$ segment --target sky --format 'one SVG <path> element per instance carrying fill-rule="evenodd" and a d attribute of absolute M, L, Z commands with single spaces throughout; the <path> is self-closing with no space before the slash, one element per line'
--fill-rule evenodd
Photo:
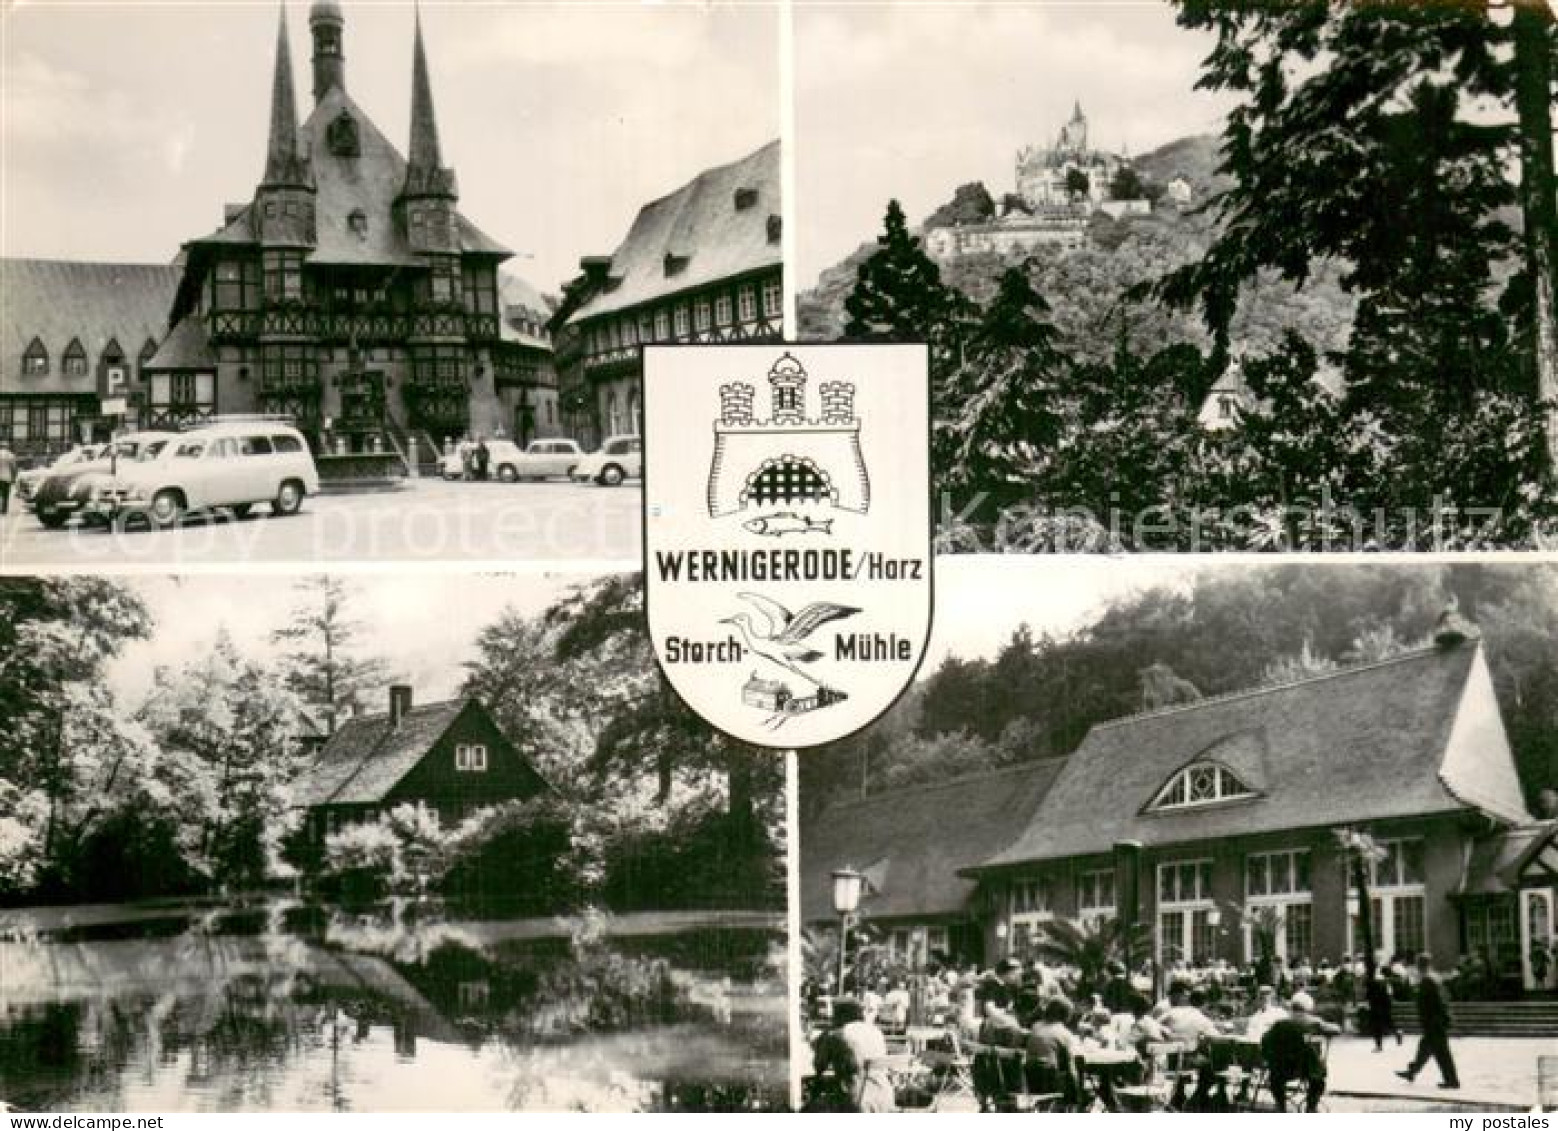
<path fill-rule="evenodd" d="M 796 25 L 798 285 L 809 288 L 821 272 L 879 233 L 887 201 L 896 196 L 915 225 L 963 183 L 980 179 L 995 197 L 1014 190 L 1014 155 L 1023 145 L 1051 143 L 1080 100 L 1095 147 L 1138 154 L 1187 135 L 1219 132 L 1227 101 L 1192 88 L 1212 38 L 1176 27 L 1167 0 L 1090 0 L 1066 3 L 814 5 L 797 8 Z"/>
<path fill-rule="evenodd" d="M 526 616 L 538 614 L 591 575 L 568 573 L 508 575 L 405 572 L 356 574 L 347 580 L 352 593 L 350 615 L 360 623 L 363 653 L 384 657 L 392 677 L 412 684 L 417 701 L 432 702 L 454 697 L 465 677 L 464 662 L 475 658 L 475 637 L 509 607 Z M 297 576 L 283 573 L 227 575 L 205 573 L 179 576 L 140 576 L 123 578 L 121 582 L 144 599 L 154 624 L 150 639 L 129 644 L 110 666 L 109 681 L 120 702 L 136 705 L 147 695 L 157 666 L 178 667 L 208 653 L 222 630 L 229 633 L 240 653 L 262 663 L 279 655 L 269 635 L 286 624 L 299 601 Z"/>
<path fill-rule="evenodd" d="M 517 254 L 506 266 L 548 293 L 575 274 L 580 256 L 611 253 L 641 206 L 674 190 L 707 167 L 739 159 L 779 135 L 779 25 L 774 7 L 721 4 L 455 4 L 423 0 L 421 12 L 444 158 L 458 173 L 462 212 Z M 171 261 L 182 242 L 218 228 L 224 202 L 249 201 L 263 168 L 279 0 L 86 2 L 11 0 L 0 17 L 0 253 L 11 256 L 153 263 Z M 414 10 L 406 0 L 344 1 L 347 91 L 403 153 L 408 133 Z M 312 106 L 306 1 L 287 0 L 294 73 L 301 110 Z"/>

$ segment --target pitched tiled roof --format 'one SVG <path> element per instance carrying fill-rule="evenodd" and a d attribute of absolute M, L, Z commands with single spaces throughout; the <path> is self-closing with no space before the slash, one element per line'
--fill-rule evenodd
<path fill-rule="evenodd" d="M 1550 853 L 1558 865 L 1558 849 L 1552 846 L 1553 839 L 1558 835 L 1558 822 L 1548 821 L 1506 829 L 1494 836 L 1482 838 L 1474 844 L 1460 891 L 1469 895 L 1506 893 L 1518 889 L 1521 870 L 1530 865 L 1533 856 Z"/>
<path fill-rule="evenodd" d="M 867 872 L 878 890 L 863 901 L 862 911 L 873 918 L 920 917 L 965 913 L 974 883 L 958 875 L 958 869 L 975 864 L 1012 839 L 1032 817 L 1065 760 L 1045 759 L 1003 770 L 958 778 L 937 784 L 890 791 L 836 803 L 800 824 L 802 919 L 807 922 L 832 919 L 831 871 L 846 866 Z"/>
<path fill-rule="evenodd" d="M 780 243 L 768 240 L 768 217 L 780 215 L 779 141 L 774 141 L 739 161 L 705 171 L 678 190 L 643 207 L 622 244 L 612 254 L 609 276 L 616 284 L 584 301 L 569 321 L 575 322 L 724 279 L 781 263 Z M 736 190 L 755 190 L 755 199 L 747 208 L 736 208 Z M 668 254 L 686 261 L 675 274 L 666 275 L 665 260 Z"/>
<path fill-rule="evenodd" d="M 110 340 L 116 340 L 130 363 L 136 362 L 147 339 L 158 342 L 168 330 L 168 318 L 180 274 L 178 266 L 103 263 L 7 258 L 0 260 L 0 379 L 6 392 L 24 391 L 28 386 L 18 379 L 23 354 L 35 336 L 48 351 L 52 378 L 60 375 L 60 360 L 73 338 L 80 340 L 87 356 L 91 378 L 84 390 L 95 389 L 96 366 Z"/>
<path fill-rule="evenodd" d="M 498 287 L 500 311 L 500 336 L 502 340 L 549 351 L 553 348 L 552 340 L 537 331 L 545 326 L 551 316 L 550 306 L 541 294 L 525 280 L 501 269 L 498 274 Z"/>
<path fill-rule="evenodd" d="M 293 804 L 300 806 L 331 804 L 377 804 L 428 752 L 472 700 L 460 699 L 415 707 L 392 729 L 387 714 L 357 717 L 344 723 L 323 747 L 315 761 L 292 785 Z"/>
<path fill-rule="evenodd" d="M 991 866 L 1109 852 L 1119 840 L 1137 840 L 1149 847 L 1255 833 L 1479 809 L 1509 823 L 1528 820 L 1479 644 L 1429 649 L 1284 685 L 1242 692 L 1102 723 L 1090 731 L 1021 835 L 984 862 Z M 1260 776 L 1254 798 L 1174 811 L 1143 812 L 1171 775 L 1204 755 L 1215 757 L 1226 749 L 1245 771 Z"/>
<path fill-rule="evenodd" d="M 210 346 L 205 320 L 196 313 L 183 317 L 162 342 L 155 354 L 146 364 L 147 370 L 170 370 L 215 369 L 216 357 Z"/>
<path fill-rule="evenodd" d="M 412 253 L 400 224 L 396 222 L 393 206 L 405 182 L 406 160 L 341 87 L 330 88 L 300 128 L 301 144 L 310 157 L 317 190 L 315 199 L 317 244 L 308 261 L 323 264 L 419 265 L 422 261 Z M 343 112 L 350 114 L 357 124 L 358 156 L 342 156 L 331 152 L 327 135 L 332 124 Z M 456 216 L 463 250 L 506 257 L 511 253 L 463 216 Z M 197 243 L 251 243 L 255 241 L 249 208 Z M 366 230 L 360 233 L 349 224 L 351 214 L 360 208 L 366 220 Z"/>

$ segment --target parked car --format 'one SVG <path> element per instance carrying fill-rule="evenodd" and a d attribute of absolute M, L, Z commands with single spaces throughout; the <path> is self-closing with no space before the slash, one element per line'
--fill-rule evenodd
<path fill-rule="evenodd" d="M 177 438 L 177 433 L 158 431 L 146 431 L 126 435 L 110 442 L 98 451 L 95 458 L 71 464 L 56 472 L 52 470 L 37 487 L 31 502 L 34 513 L 45 528 L 60 529 L 74 515 L 84 509 L 90 500 L 91 488 L 82 480 L 101 473 L 112 473 L 120 467 L 161 449 L 163 445 Z"/>
<path fill-rule="evenodd" d="M 642 478 L 642 439 L 636 435 L 621 435 L 607 438 L 599 450 L 583 457 L 573 468 L 570 478 L 581 481 L 589 481 L 608 486 L 618 486 L 626 478 Z"/>
<path fill-rule="evenodd" d="M 511 441 L 503 439 L 485 440 L 489 458 L 487 466 L 488 476 L 506 482 L 515 482 L 520 476 L 520 469 L 526 453 Z"/>
<path fill-rule="evenodd" d="M 275 516 L 296 514 L 306 496 L 319 490 L 318 473 L 306 441 L 296 429 L 278 422 L 257 421 L 213 425 L 181 434 L 159 458 L 121 466 L 114 482 L 98 488 L 93 510 L 117 521 L 141 515 L 154 527 L 171 527 L 187 513 L 227 507 L 240 519 L 247 517 L 255 504 L 268 501 Z"/>
<path fill-rule="evenodd" d="M 103 449 L 103 445 L 80 445 L 59 455 L 50 463 L 22 471 L 16 477 L 14 489 L 18 499 L 28 505 L 42 482 L 51 474 L 64 472 L 74 466 L 93 461 Z"/>
<path fill-rule="evenodd" d="M 567 478 L 584 454 L 578 443 L 570 439 L 554 439 L 534 440 L 522 451 L 510 442 L 502 441 L 508 449 L 500 460 L 495 453 L 489 464 L 490 473 L 506 481 L 521 479 Z M 489 441 L 489 450 L 495 442 Z"/>

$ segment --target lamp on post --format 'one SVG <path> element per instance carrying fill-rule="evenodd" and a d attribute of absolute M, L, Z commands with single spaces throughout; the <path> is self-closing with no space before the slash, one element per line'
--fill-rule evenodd
<path fill-rule="evenodd" d="M 845 978 L 847 954 L 847 936 L 850 918 L 858 908 L 864 879 L 863 874 L 851 868 L 845 867 L 832 872 L 832 900 L 834 909 L 840 918 L 839 963 L 838 970 L 838 992 L 841 996 L 845 991 Z"/>

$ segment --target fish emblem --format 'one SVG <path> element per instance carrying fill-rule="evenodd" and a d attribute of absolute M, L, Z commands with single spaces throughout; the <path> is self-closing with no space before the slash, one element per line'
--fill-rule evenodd
<path fill-rule="evenodd" d="M 825 534 L 831 534 L 834 519 L 816 520 L 790 512 L 779 512 L 749 520 L 742 525 L 745 529 L 761 536 L 778 537 L 788 534 L 800 534 L 818 532 Z"/>

